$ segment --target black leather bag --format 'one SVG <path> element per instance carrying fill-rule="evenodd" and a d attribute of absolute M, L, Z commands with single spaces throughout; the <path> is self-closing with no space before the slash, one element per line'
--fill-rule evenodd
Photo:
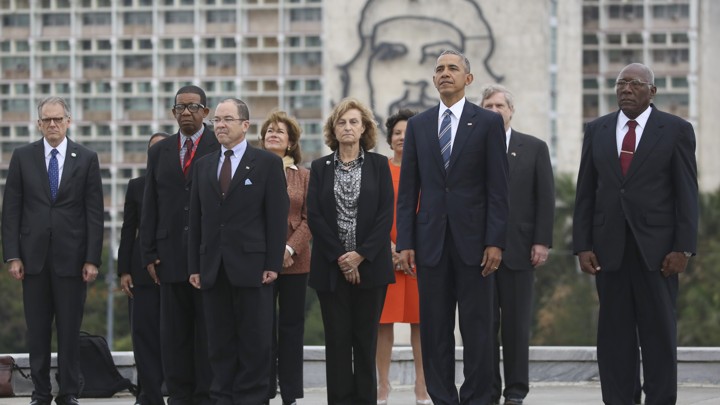
<path fill-rule="evenodd" d="M 29 378 L 16 364 L 14 358 L 8 355 L 0 356 L 0 397 L 15 397 L 12 380 L 13 372 L 16 369 L 25 379 Z"/>

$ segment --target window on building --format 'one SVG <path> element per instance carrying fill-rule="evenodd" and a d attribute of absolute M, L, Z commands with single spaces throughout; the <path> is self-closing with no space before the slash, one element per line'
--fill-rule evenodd
<path fill-rule="evenodd" d="M 213 49 L 217 46 L 216 45 L 217 42 L 215 38 L 207 38 L 204 40 L 205 48 L 212 49 Z"/>
<path fill-rule="evenodd" d="M 70 92 L 70 88 L 69 83 L 65 82 L 60 82 L 62 83 L 56 83 L 55 87 L 58 94 L 69 94 Z"/>
<path fill-rule="evenodd" d="M 105 70 L 109 69 L 111 61 L 111 56 L 82 56 L 83 69 L 98 69 Z"/>
<path fill-rule="evenodd" d="M 29 94 L 29 85 L 26 83 L 17 83 L 14 85 L 15 89 L 15 93 L 19 95 L 25 94 Z"/>
<path fill-rule="evenodd" d="M 133 85 L 132 83 L 121 83 L 120 88 L 121 93 L 125 93 L 130 94 L 132 93 Z"/>
<path fill-rule="evenodd" d="M 42 24 L 44 27 L 63 26 L 70 26 L 70 14 L 66 13 L 55 13 L 53 14 L 46 14 L 42 15 Z"/>
<path fill-rule="evenodd" d="M 164 20 L 166 24 L 193 24 L 194 20 L 193 13 L 192 11 L 169 11 L 165 13 Z"/>
<path fill-rule="evenodd" d="M 607 34 L 606 39 L 607 43 L 613 45 L 618 45 L 622 43 L 622 35 L 620 34 Z"/>
<path fill-rule="evenodd" d="M 9 95 L 10 89 L 10 85 L 8 84 L 0 84 L 0 94 L 5 95 Z"/>
<path fill-rule="evenodd" d="M 599 11 L 597 6 L 584 6 L 583 9 L 583 23 L 584 25 L 588 24 L 592 22 L 597 23 L 599 19 Z"/>
<path fill-rule="evenodd" d="M 60 40 L 56 42 L 56 49 L 59 51 L 69 51 L 70 49 L 70 45 L 69 41 L 65 40 Z"/>
<path fill-rule="evenodd" d="M 68 70 L 70 62 L 69 57 L 63 56 L 56 56 L 54 57 L 43 57 L 41 60 L 42 70 L 48 70 L 58 72 L 64 72 Z"/>
<path fill-rule="evenodd" d="M 231 49 L 236 47 L 236 42 L 234 38 L 231 38 L 225 37 L 223 38 L 222 39 L 222 48 L 231 48 Z"/>
<path fill-rule="evenodd" d="M 162 41 L 163 45 L 163 49 L 170 50 L 174 48 L 174 40 L 172 39 L 163 39 Z"/>
<path fill-rule="evenodd" d="M 98 43 L 98 50 L 110 50 L 112 49 L 111 42 L 108 40 L 98 40 L 97 45 Z"/>
<path fill-rule="evenodd" d="M 322 86 L 320 80 L 307 80 L 305 83 L 305 89 L 308 91 L 318 91 L 322 90 Z"/>
<path fill-rule="evenodd" d="M 193 49 L 194 47 L 194 43 L 192 38 L 183 38 L 179 40 L 180 49 Z"/>
<path fill-rule="evenodd" d="M 152 41 L 149 39 L 141 39 L 138 41 L 139 49 L 144 50 L 151 50 L 153 47 Z"/>
<path fill-rule="evenodd" d="M 124 15 L 124 25 L 152 25 L 152 12 L 125 12 Z"/>
<path fill-rule="evenodd" d="M 296 9 L 290 9 L 290 21 L 296 22 L 307 21 L 321 21 L 322 19 L 321 9 L 317 8 L 301 8 Z"/>
<path fill-rule="evenodd" d="M 83 94 L 91 94 L 92 92 L 92 88 L 91 83 L 87 82 L 85 82 L 80 84 L 80 92 Z"/>
<path fill-rule="evenodd" d="M 683 33 L 675 33 L 671 34 L 671 40 L 673 44 L 685 44 L 689 43 L 689 38 L 687 33 L 685 32 L 681 32 Z"/>
<path fill-rule="evenodd" d="M 223 68 L 228 68 L 234 66 L 236 62 L 235 55 L 233 54 L 208 54 L 207 57 L 207 63 L 208 67 Z"/>
<path fill-rule="evenodd" d="M 152 91 L 152 86 L 151 82 L 138 82 L 137 84 L 138 92 L 141 93 L 151 93 Z"/>
<path fill-rule="evenodd" d="M 206 15 L 206 19 L 207 23 L 211 24 L 218 23 L 236 23 L 236 15 L 235 11 L 227 10 L 209 10 Z"/>
<path fill-rule="evenodd" d="M 17 53 L 18 52 L 28 52 L 29 50 L 29 44 L 27 40 L 19 40 L 21 41 L 16 41 L 15 45 Z"/>
<path fill-rule="evenodd" d="M 654 44 L 665 44 L 667 40 L 667 34 L 665 33 L 655 33 L 651 34 L 651 42 Z"/>
<path fill-rule="evenodd" d="M 301 45 L 301 38 L 296 36 L 292 36 L 288 38 L 288 46 L 291 47 L 300 47 Z"/>
<path fill-rule="evenodd" d="M 311 47 L 317 47 L 322 46 L 321 36 L 309 36 L 307 37 L 306 38 L 306 46 Z"/>
<path fill-rule="evenodd" d="M 641 44 L 643 43 L 643 39 L 642 34 L 638 33 L 628 33 L 626 36 L 627 43 L 630 44 Z"/>
<path fill-rule="evenodd" d="M 234 81 L 221 81 L 220 84 L 220 90 L 224 92 L 235 92 L 236 90 L 236 86 Z"/>
<path fill-rule="evenodd" d="M 82 24 L 86 26 L 109 26 L 112 24 L 111 15 L 110 13 L 86 13 L 82 15 Z"/>
<path fill-rule="evenodd" d="M 5 52 L 10 52 L 11 49 L 11 45 L 10 41 L 4 41 L 0 42 L 0 51 Z"/>
<path fill-rule="evenodd" d="M 125 68 L 144 69 L 148 69 L 152 67 L 152 56 L 148 55 L 129 55 L 123 57 L 123 60 Z"/>
<path fill-rule="evenodd" d="M 10 14 L 8 15 L 3 15 L 2 20 L 2 25 L 7 28 L 20 27 L 29 27 L 30 23 L 29 14 Z"/>
<path fill-rule="evenodd" d="M 290 54 L 290 61 L 291 65 L 298 66 L 317 66 L 321 64 L 322 57 L 320 52 L 299 52 Z"/>

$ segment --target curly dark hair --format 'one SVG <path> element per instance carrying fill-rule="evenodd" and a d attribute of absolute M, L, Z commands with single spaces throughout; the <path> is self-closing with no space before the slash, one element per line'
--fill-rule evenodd
<path fill-rule="evenodd" d="M 385 123 L 387 137 L 386 138 L 387 143 L 391 146 L 391 142 L 393 130 L 396 124 L 401 121 L 407 121 L 411 117 L 417 114 L 418 112 L 407 109 L 400 109 L 397 113 L 392 115 L 388 117 Z"/>

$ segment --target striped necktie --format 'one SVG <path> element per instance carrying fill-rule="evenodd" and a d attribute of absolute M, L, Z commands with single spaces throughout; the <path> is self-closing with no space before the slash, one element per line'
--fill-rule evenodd
<path fill-rule="evenodd" d="M 438 136 L 441 153 L 442 157 L 443 157 L 444 167 L 447 170 L 449 166 L 449 162 L 451 153 L 451 119 L 452 113 L 450 109 L 447 109 L 443 114 L 443 118 Z"/>

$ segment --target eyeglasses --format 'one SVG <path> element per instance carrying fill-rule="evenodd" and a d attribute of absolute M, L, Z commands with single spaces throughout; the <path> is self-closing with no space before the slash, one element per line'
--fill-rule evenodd
<path fill-rule="evenodd" d="M 652 85 L 652 83 L 641 81 L 636 79 L 630 80 L 625 80 L 621 79 L 616 81 L 616 87 L 619 88 L 623 88 L 627 85 L 629 84 L 632 88 L 640 88 L 647 85 Z"/>
<path fill-rule="evenodd" d="M 248 119 L 241 118 L 223 117 L 216 117 L 210 120 L 210 121 L 213 125 L 217 125 L 221 123 L 230 124 L 233 122 L 238 121 L 238 122 L 247 121 Z"/>
<path fill-rule="evenodd" d="M 59 125 L 63 123 L 66 117 L 48 117 L 39 119 L 44 125 L 49 125 L 53 122 L 57 125 Z"/>
<path fill-rule="evenodd" d="M 201 108 L 205 109 L 205 105 L 197 103 L 192 103 L 188 104 L 177 104 L 173 106 L 173 108 L 177 114 L 179 114 L 183 113 L 186 109 L 190 111 L 191 113 L 195 113 L 199 111 Z"/>

